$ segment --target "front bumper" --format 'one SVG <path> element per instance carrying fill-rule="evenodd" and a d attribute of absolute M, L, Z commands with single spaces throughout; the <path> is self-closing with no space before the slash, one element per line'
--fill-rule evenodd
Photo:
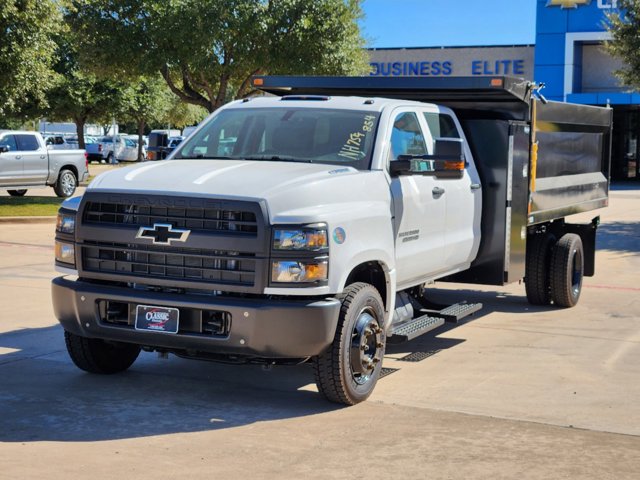
<path fill-rule="evenodd" d="M 52 280 L 52 296 L 54 313 L 65 330 L 80 336 L 133 343 L 157 349 L 189 353 L 195 356 L 201 353 L 266 358 L 302 358 L 319 354 L 333 342 L 341 302 L 335 299 L 303 300 L 282 300 L 229 297 L 205 297 L 197 295 L 159 293 L 121 287 L 100 285 L 59 277 Z M 100 312 L 99 303 L 105 301 L 125 303 L 130 306 L 145 305 L 172 307 L 189 310 L 219 310 L 230 314 L 230 326 L 226 335 L 217 337 L 190 332 L 180 332 L 173 334 L 137 330 L 131 325 L 116 325 L 105 322 Z"/>

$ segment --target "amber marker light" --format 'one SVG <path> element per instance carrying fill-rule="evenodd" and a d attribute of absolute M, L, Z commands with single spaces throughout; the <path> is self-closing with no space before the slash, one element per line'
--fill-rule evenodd
<path fill-rule="evenodd" d="M 445 170 L 453 170 L 460 171 L 464 170 L 465 166 L 465 162 L 463 161 L 445 161 Z"/>
<path fill-rule="evenodd" d="M 263 86 L 264 83 L 264 79 L 260 78 L 255 78 L 253 81 L 253 85 L 256 86 Z"/>
<path fill-rule="evenodd" d="M 492 87 L 503 87 L 503 79 L 499 78 L 493 78 L 490 83 Z"/>

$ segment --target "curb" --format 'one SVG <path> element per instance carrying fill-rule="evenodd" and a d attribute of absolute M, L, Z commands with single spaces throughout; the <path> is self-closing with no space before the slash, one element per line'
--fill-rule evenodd
<path fill-rule="evenodd" d="M 55 223 L 57 218 L 56 216 L 25 216 L 23 217 L 0 217 L 0 224 L 42 224 Z"/>

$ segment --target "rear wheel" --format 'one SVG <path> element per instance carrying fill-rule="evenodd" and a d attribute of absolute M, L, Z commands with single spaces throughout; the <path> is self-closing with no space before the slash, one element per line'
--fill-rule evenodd
<path fill-rule="evenodd" d="M 16 197 L 20 197 L 24 196 L 27 192 L 27 189 L 20 189 L 18 190 L 8 190 L 9 195 L 12 196 Z"/>
<path fill-rule="evenodd" d="M 551 253 L 556 240 L 555 234 L 547 233 L 533 235 L 527 242 L 525 277 L 525 286 L 527 298 L 530 304 L 535 305 L 548 305 L 551 301 L 550 276 Z"/>
<path fill-rule="evenodd" d="M 124 371 L 130 367 L 137 358 L 140 352 L 140 347 L 137 345 L 119 342 L 109 342 L 104 340 L 82 337 L 65 331 L 65 341 L 68 352 L 72 360 L 77 367 L 87 372 L 101 374 L 112 374 Z"/>
<path fill-rule="evenodd" d="M 581 292 L 584 270 L 584 257 L 582 241 L 579 235 L 575 234 L 564 234 L 553 248 L 551 260 L 551 296 L 554 304 L 563 307 L 574 307 L 578 302 Z"/>
<path fill-rule="evenodd" d="M 57 196 L 65 198 L 70 196 L 74 194 L 77 186 L 77 177 L 71 170 L 65 169 L 60 172 L 57 182 L 54 186 L 54 190 Z"/>
<path fill-rule="evenodd" d="M 380 375 L 386 340 L 383 328 L 384 318 L 384 307 L 379 292 L 371 285 L 364 283 L 354 283 L 346 288 L 341 297 L 342 305 L 334 339 L 330 347 L 314 359 L 316 384 L 320 393 L 332 402 L 353 405 L 366 400 L 372 392 Z"/>

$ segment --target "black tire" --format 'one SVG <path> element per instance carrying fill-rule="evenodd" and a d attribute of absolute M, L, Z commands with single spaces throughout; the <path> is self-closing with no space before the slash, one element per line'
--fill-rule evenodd
<path fill-rule="evenodd" d="M 65 331 L 65 341 L 68 352 L 72 360 L 77 367 L 87 372 L 99 374 L 112 374 L 124 371 L 130 367 L 137 358 L 140 352 L 140 347 L 137 345 L 119 342 L 109 342 L 99 339 L 95 339 L 83 337 Z"/>
<path fill-rule="evenodd" d="M 75 192 L 78 184 L 77 177 L 74 172 L 68 169 L 63 169 L 60 173 L 56 182 L 54 186 L 54 191 L 58 197 L 66 198 L 72 196 Z"/>
<path fill-rule="evenodd" d="M 27 189 L 21 189 L 17 190 L 8 190 L 9 195 L 15 197 L 20 197 L 24 196 L 27 192 Z"/>
<path fill-rule="evenodd" d="M 551 255 L 552 249 L 556 241 L 555 235 L 548 233 L 542 233 L 530 237 L 527 244 L 525 275 L 525 286 L 527 298 L 530 304 L 535 305 L 549 305 L 551 301 L 550 275 Z"/>
<path fill-rule="evenodd" d="M 370 396 L 380 375 L 386 342 L 386 336 L 383 328 L 384 318 L 384 307 L 379 292 L 371 285 L 364 283 L 355 283 L 348 286 L 339 297 L 342 301 L 337 328 L 332 344 L 326 351 L 314 358 L 315 379 L 319 392 L 331 402 L 352 405 L 362 402 Z"/>
<path fill-rule="evenodd" d="M 580 296 L 582 287 L 584 270 L 584 255 L 582 242 L 580 236 L 576 234 L 564 234 L 552 249 L 551 268 L 551 296 L 555 305 L 562 307 L 572 307 L 577 304 Z"/>

